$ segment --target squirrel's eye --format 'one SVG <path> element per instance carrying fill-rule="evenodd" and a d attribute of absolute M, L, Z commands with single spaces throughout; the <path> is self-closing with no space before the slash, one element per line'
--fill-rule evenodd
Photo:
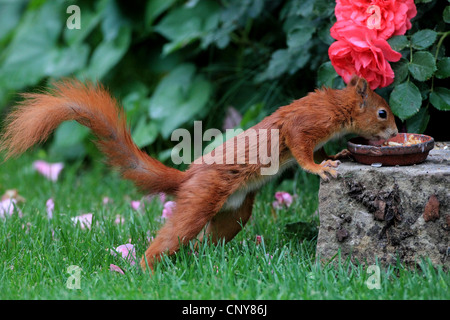
<path fill-rule="evenodd" d="M 378 115 L 381 119 L 385 119 L 387 118 L 387 114 L 386 110 L 382 110 L 384 109 L 378 111 Z"/>

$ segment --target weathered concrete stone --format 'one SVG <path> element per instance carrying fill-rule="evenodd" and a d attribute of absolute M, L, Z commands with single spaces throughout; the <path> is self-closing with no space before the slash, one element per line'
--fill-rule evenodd
<path fill-rule="evenodd" d="M 351 256 L 351 260 L 366 264 L 372 264 L 377 260 L 383 264 L 395 264 L 398 258 L 405 265 L 412 266 L 423 258 L 428 258 L 436 265 L 450 266 L 450 150 L 439 150 L 433 149 L 424 163 L 412 166 L 374 167 L 349 161 L 343 162 L 338 169 L 341 176 L 328 182 L 321 182 L 319 194 L 319 203 L 320 225 L 317 247 L 317 257 L 328 262 L 340 249 L 342 259 Z"/>

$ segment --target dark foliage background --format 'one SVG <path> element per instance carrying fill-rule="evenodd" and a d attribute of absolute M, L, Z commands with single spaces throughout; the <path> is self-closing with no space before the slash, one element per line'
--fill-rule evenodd
<path fill-rule="evenodd" d="M 238 126 L 245 129 L 256 123 L 278 107 L 301 97 L 318 86 L 326 85 L 338 88 L 344 85 L 330 64 L 327 51 L 332 41 L 328 31 L 334 22 L 334 0 L 191 0 L 187 1 L 171 0 L 130 1 L 114 0 L 88 1 L 34 0 L 30 1 L 0 1 L 0 107 L 3 116 L 19 97 L 16 93 L 41 89 L 61 77 L 72 77 L 104 83 L 121 102 L 125 108 L 136 143 L 163 161 L 168 159 L 174 143 L 169 139 L 173 130 L 182 127 L 192 130 L 193 120 L 203 120 L 203 130 L 212 127 L 221 129 L 230 106 L 243 115 Z M 393 65 L 396 75 L 394 85 L 378 90 L 390 103 L 394 111 L 399 117 L 399 125 L 404 131 L 429 133 L 439 140 L 450 140 L 447 125 L 450 94 L 445 82 L 450 74 L 450 60 L 446 52 L 450 8 L 445 0 L 417 0 L 418 16 L 412 20 L 413 27 L 406 35 L 389 39 L 391 46 L 402 53 L 404 58 Z M 57 130 L 47 146 L 50 157 L 69 159 L 96 157 L 98 152 L 89 141 L 91 137 L 87 129 L 75 123 L 64 123 Z M 70 4 L 80 7 L 80 29 L 71 29 L 73 11 L 66 12 Z M 412 100 L 413 105 L 404 103 Z"/>

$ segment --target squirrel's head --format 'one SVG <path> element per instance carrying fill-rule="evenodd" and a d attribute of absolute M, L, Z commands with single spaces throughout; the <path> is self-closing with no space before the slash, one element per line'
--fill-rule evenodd
<path fill-rule="evenodd" d="M 350 99 L 355 102 L 354 111 L 354 132 L 369 140 L 386 140 L 398 134 L 398 130 L 395 121 L 394 116 L 387 102 L 380 96 L 370 89 L 366 80 L 365 79 L 354 76 L 348 84 L 346 89 L 354 99 Z"/>

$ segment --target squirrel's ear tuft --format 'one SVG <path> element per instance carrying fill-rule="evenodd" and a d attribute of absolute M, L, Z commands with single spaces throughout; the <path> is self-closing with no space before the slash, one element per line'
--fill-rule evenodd
<path fill-rule="evenodd" d="M 353 75 L 350 81 L 347 85 L 347 87 L 353 87 L 357 84 L 360 79 L 358 76 L 354 75 Z"/>
<path fill-rule="evenodd" d="M 366 80 L 355 75 L 354 75 L 348 84 L 347 87 L 351 87 L 355 89 L 356 93 L 362 98 L 361 108 L 365 106 L 365 102 L 368 95 L 368 84 Z"/>

